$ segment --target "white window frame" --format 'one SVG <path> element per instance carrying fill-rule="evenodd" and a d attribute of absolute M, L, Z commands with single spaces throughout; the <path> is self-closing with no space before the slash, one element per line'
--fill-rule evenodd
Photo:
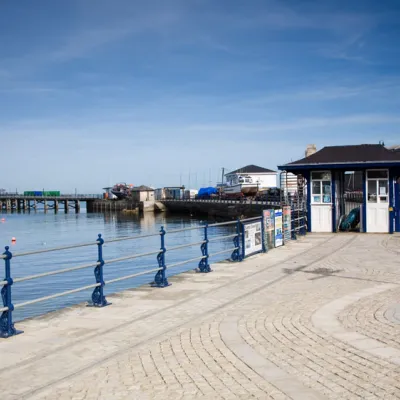
<path fill-rule="evenodd" d="M 389 170 L 387 169 L 370 169 L 366 171 L 366 183 L 365 181 L 366 188 L 367 200 L 366 198 L 367 203 L 376 204 L 388 204 L 389 202 L 389 193 L 390 189 L 389 174 Z M 370 201 L 368 190 L 370 181 L 374 181 L 376 184 L 376 201 Z M 369 172 L 375 172 L 373 171 L 378 171 L 380 172 L 385 171 L 388 177 L 384 178 L 369 178 Z M 379 181 L 386 181 L 387 183 L 387 191 L 385 195 L 380 195 L 379 192 Z M 386 198 L 386 200 L 381 200 L 382 196 Z"/>
<path fill-rule="evenodd" d="M 323 170 L 325 171 L 312 171 L 311 174 L 311 204 L 320 205 L 332 205 L 332 175 L 331 171 L 327 170 Z M 329 174 L 330 178 L 330 202 L 324 202 L 323 199 L 324 199 L 323 188 L 322 182 L 327 181 L 326 179 L 314 179 L 313 176 L 314 173 L 318 173 Z M 314 194 L 313 190 L 314 186 L 313 183 L 315 182 L 319 182 L 320 189 L 320 193 Z M 314 196 L 320 196 L 320 201 L 315 201 Z"/>

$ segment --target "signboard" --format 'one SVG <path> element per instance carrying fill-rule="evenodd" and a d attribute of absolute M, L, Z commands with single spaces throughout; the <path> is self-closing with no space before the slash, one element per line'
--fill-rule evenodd
<path fill-rule="evenodd" d="M 244 225 L 244 244 L 245 256 L 256 253 L 262 251 L 262 238 L 261 225 L 261 221 L 257 222 L 251 223 Z"/>
<path fill-rule="evenodd" d="M 265 251 L 267 251 L 275 247 L 275 222 L 274 218 L 275 218 L 274 210 L 272 209 L 270 210 L 263 210 L 263 216 L 264 238 L 264 245 Z"/>
<path fill-rule="evenodd" d="M 284 208 L 283 206 L 283 226 L 284 242 L 292 240 L 291 239 L 291 209 L 289 206 L 285 206 Z"/>
<path fill-rule="evenodd" d="M 278 247 L 283 245 L 283 228 L 282 213 L 282 209 L 278 209 L 280 210 L 275 210 L 275 247 Z"/>

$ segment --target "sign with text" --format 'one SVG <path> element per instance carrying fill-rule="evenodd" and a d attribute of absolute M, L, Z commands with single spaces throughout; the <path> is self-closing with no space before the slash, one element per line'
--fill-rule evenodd
<path fill-rule="evenodd" d="M 264 243 L 265 251 L 267 251 L 274 248 L 275 246 L 275 223 L 274 218 L 275 220 L 274 210 L 272 209 L 270 210 L 263 210 L 263 216 L 264 238 Z"/>
<path fill-rule="evenodd" d="M 292 240 L 291 239 L 291 207 L 287 206 L 283 207 L 283 226 L 284 242 Z"/>
<path fill-rule="evenodd" d="M 261 225 L 261 221 L 258 222 L 250 223 L 244 225 L 244 244 L 245 256 L 256 253 L 262 251 L 262 238 Z"/>
<path fill-rule="evenodd" d="M 278 247 L 283 245 L 283 228 L 282 213 L 282 209 L 277 209 L 279 210 L 275 210 L 275 220 L 274 218 L 275 224 L 275 247 Z"/>

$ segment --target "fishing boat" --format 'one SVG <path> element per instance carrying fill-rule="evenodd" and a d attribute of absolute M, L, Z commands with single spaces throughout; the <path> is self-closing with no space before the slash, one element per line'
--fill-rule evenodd
<path fill-rule="evenodd" d="M 134 185 L 128 185 L 125 183 L 116 183 L 111 190 L 111 193 L 114 195 L 119 199 L 123 199 L 127 197 L 131 194 L 131 190 L 133 186 Z"/>

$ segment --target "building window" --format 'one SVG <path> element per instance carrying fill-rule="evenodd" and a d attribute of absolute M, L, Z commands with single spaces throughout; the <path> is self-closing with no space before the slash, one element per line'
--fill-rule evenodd
<path fill-rule="evenodd" d="M 332 200 L 331 193 L 331 174 L 328 172 L 312 172 L 312 189 L 311 198 L 313 204 L 331 204 Z"/>
<path fill-rule="evenodd" d="M 388 191 L 389 187 L 388 172 L 387 170 L 368 170 L 367 173 L 367 185 L 368 203 L 388 203 L 388 195 L 389 195 Z"/>

